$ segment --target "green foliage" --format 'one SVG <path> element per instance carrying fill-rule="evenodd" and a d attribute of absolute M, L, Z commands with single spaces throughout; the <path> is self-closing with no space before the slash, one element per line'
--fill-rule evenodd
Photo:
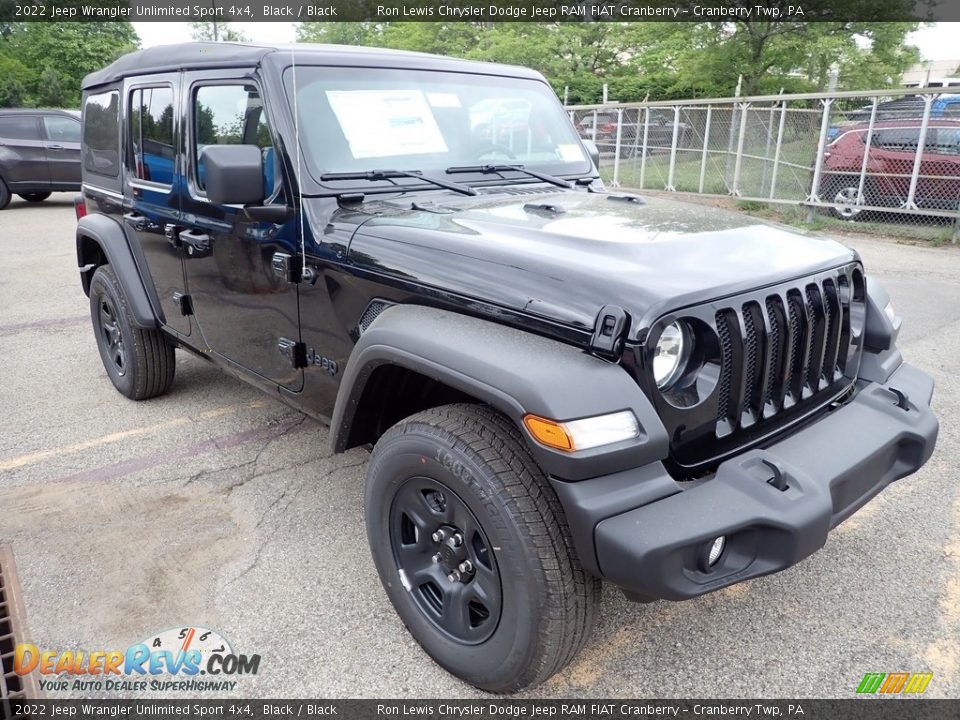
<path fill-rule="evenodd" d="M 317 22 L 298 25 L 299 41 L 390 47 L 529 66 L 543 72 L 561 96 L 566 86 L 571 104 L 600 102 L 604 83 L 608 84 L 609 98 L 623 102 L 698 97 L 731 96 L 743 75 L 742 94 L 796 92 L 827 89 L 832 65 L 839 66 L 839 89 L 871 89 L 897 83 L 902 72 L 919 58 L 917 49 L 904 43 L 906 37 L 919 23 L 853 22 L 751 22 L 705 23 L 506 23 Z M 879 14 L 904 0 L 876 0 Z M 866 0 L 835 0 L 845 6 Z M 871 7 L 857 11 L 865 17 L 875 10 Z"/>
<path fill-rule="evenodd" d="M 17 106 L 79 107 L 81 81 L 84 76 L 107 65 L 121 55 L 137 48 L 139 41 L 131 24 L 126 22 L 43 23 L 36 22 L 7 23 L 0 35 L 0 106 L 8 107 Z"/>

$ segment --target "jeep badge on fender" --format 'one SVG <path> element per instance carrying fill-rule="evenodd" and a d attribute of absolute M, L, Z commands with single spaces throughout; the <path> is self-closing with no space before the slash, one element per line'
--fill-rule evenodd
<path fill-rule="evenodd" d="M 896 346 L 901 320 L 856 253 L 835 241 L 703 206 L 605 192 L 595 145 L 581 140 L 546 80 L 533 70 L 412 53 L 317 45 L 283 47 L 199 43 L 151 48 L 125 56 L 83 80 L 83 195 L 78 200 L 77 253 L 97 346 L 110 381 L 128 398 L 142 401 L 168 391 L 175 377 L 175 349 L 197 354 L 329 425 L 333 451 L 372 446 L 364 493 L 367 539 L 385 592 L 412 635 L 441 666 L 480 689 L 506 694 L 539 684 L 571 662 L 591 634 L 604 579 L 637 601 L 688 599 L 792 566 L 824 545 L 829 532 L 891 483 L 916 471 L 933 452 L 939 425 L 931 410 L 932 378 L 904 361 Z"/>

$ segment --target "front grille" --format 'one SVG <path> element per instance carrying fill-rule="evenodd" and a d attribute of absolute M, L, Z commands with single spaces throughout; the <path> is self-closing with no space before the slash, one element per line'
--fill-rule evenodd
<path fill-rule="evenodd" d="M 11 549 L 7 546 L 0 546 L 0 718 L 14 718 L 12 700 L 33 699 L 40 697 L 32 675 L 20 676 L 14 670 L 14 659 L 16 644 L 28 642 L 25 624 L 25 611 L 17 577 Z"/>
<path fill-rule="evenodd" d="M 702 351 L 711 357 L 703 361 L 712 367 L 686 390 L 673 397 L 658 397 L 658 409 L 671 437 L 671 453 L 675 463 L 688 471 L 711 463 L 760 440 L 834 400 L 851 386 L 858 368 L 865 293 L 864 279 L 858 264 L 679 312 L 675 315 L 715 329 L 717 347 Z M 717 379 L 715 388 L 708 392 L 707 376 Z"/>
<path fill-rule="evenodd" d="M 850 295 L 837 293 L 838 284 L 846 282 L 846 275 L 835 278 L 822 278 L 767 297 L 717 311 L 715 318 L 721 346 L 720 393 L 717 416 L 718 432 L 721 436 L 771 417 L 843 381 L 845 361 L 849 352 L 850 333 L 839 331 L 850 324 Z M 781 310 L 785 302 L 789 309 L 787 317 Z"/>

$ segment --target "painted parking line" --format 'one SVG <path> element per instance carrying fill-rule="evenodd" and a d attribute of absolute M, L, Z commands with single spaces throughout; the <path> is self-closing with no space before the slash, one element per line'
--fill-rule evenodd
<path fill-rule="evenodd" d="M 37 463 L 50 458 L 91 449 L 135 437 L 185 425 L 198 420 L 205 420 L 235 413 L 245 409 L 252 409 L 265 406 L 269 401 L 262 399 L 246 403 L 236 404 L 201 412 L 194 416 L 183 416 L 164 422 L 109 434 L 72 444 L 32 453 L 6 460 L 0 460 L 0 471 L 6 471 Z"/>
<path fill-rule="evenodd" d="M 169 464 L 173 462 L 205 454 L 210 452 L 227 450 L 253 442 L 274 439 L 283 435 L 315 430 L 317 425 L 312 422 L 304 422 L 303 418 L 297 418 L 272 427 L 258 428 L 217 437 L 175 450 L 164 451 L 54 479 L 50 483 L 100 482 L 111 480 L 148 469 Z"/>
<path fill-rule="evenodd" d="M 4 325 L 0 325 L 0 334 L 9 334 L 34 329 L 49 327 L 76 325 L 90 320 L 89 315 L 81 315 L 62 318 L 52 318 L 41 320 L 10 324 Z"/>

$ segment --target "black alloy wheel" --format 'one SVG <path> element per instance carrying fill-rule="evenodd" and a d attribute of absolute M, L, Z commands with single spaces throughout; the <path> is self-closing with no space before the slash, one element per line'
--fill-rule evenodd
<path fill-rule="evenodd" d="M 112 364 L 118 376 L 125 376 L 127 362 L 123 339 L 123 332 L 117 318 L 117 313 L 112 301 L 105 294 L 99 297 L 99 311 L 98 316 L 101 341 L 105 348 L 107 357 Z"/>
<path fill-rule="evenodd" d="M 411 586 L 410 591 L 421 612 L 439 629 L 452 639 L 467 645 L 482 643 L 493 633 L 499 621 L 502 604 L 502 585 L 491 544 L 475 516 L 455 492 L 442 483 L 427 477 L 412 477 L 401 486 L 393 500 L 390 519 L 390 540 L 399 572 Z"/>

